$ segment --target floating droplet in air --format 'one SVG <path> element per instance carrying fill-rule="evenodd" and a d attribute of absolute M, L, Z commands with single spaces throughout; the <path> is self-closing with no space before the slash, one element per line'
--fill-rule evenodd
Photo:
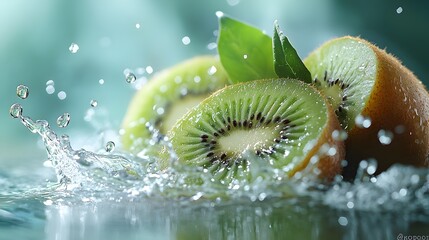
<path fill-rule="evenodd" d="M 381 130 L 378 131 L 378 138 L 381 144 L 385 145 L 389 145 L 392 142 L 393 138 L 393 133 L 390 131 L 381 129 Z"/>
<path fill-rule="evenodd" d="M 57 118 L 57 123 L 58 127 L 62 128 L 67 127 L 70 121 L 70 117 L 71 118 L 69 113 L 65 113 L 63 114 Z"/>
<path fill-rule="evenodd" d="M 54 81 L 52 80 L 48 80 L 46 83 L 46 92 L 49 94 L 53 94 L 55 92 Z"/>
<path fill-rule="evenodd" d="M 133 83 L 135 82 L 137 78 L 136 77 L 133 73 L 130 72 L 126 74 L 126 82 L 129 83 Z"/>
<path fill-rule="evenodd" d="M 397 13 L 400 14 L 403 12 L 403 8 L 402 7 L 398 7 L 396 10 Z"/>
<path fill-rule="evenodd" d="M 96 107 L 98 104 L 99 103 L 95 100 L 91 100 L 90 104 L 92 108 L 93 107 Z"/>
<path fill-rule="evenodd" d="M 190 43 L 191 41 L 189 37 L 188 36 L 184 36 L 182 39 L 182 43 L 185 45 L 191 44 Z"/>
<path fill-rule="evenodd" d="M 147 66 L 146 68 L 146 72 L 149 74 L 152 74 L 153 72 L 153 68 L 151 66 Z"/>
<path fill-rule="evenodd" d="M 60 93 L 59 91 L 57 95 L 60 100 L 64 100 L 67 96 L 67 95 L 64 91 L 60 91 Z"/>
<path fill-rule="evenodd" d="M 69 50 L 71 53 L 75 53 L 79 50 L 79 46 L 75 43 L 72 43 L 69 48 Z"/>
<path fill-rule="evenodd" d="M 18 85 L 16 90 L 17 96 L 21 98 L 21 99 L 25 99 L 27 98 L 29 94 L 29 90 L 27 86 L 23 85 Z"/>
<path fill-rule="evenodd" d="M 106 153 L 107 152 L 112 152 L 115 148 L 115 143 L 112 141 L 108 141 L 105 146 Z"/>
<path fill-rule="evenodd" d="M 17 103 L 16 103 L 11 106 L 9 111 L 10 115 L 14 118 L 18 118 L 22 116 L 22 114 L 23 110 L 21 105 Z"/>

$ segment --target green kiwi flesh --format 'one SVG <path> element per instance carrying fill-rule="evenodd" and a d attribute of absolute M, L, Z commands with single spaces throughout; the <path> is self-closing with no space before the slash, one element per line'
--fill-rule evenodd
<path fill-rule="evenodd" d="M 329 116 L 327 103 L 317 90 L 309 85 L 295 79 L 267 79 L 247 82 L 228 86 L 214 93 L 188 112 L 184 117 L 179 120 L 169 133 L 170 140 L 179 162 L 186 165 L 203 167 L 213 174 L 215 179 L 226 181 L 238 178 L 251 178 L 251 165 L 246 157 L 250 155 L 259 162 L 287 172 L 293 172 L 320 138 L 323 130 L 327 125 Z"/>
<path fill-rule="evenodd" d="M 362 111 L 367 102 L 374 85 L 376 77 L 377 59 L 374 52 L 368 45 L 351 38 L 346 37 L 330 41 L 310 54 L 304 61 L 304 63 L 311 73 L 315 86 L 321 90 L 331 103 L 339 119 L 341 125 L 345 130 L 349 130 L 353 128 L 355 124 L 355 119 Z"/>
<path fill-rule="evenodd" d="M 136 153 L 148 147 L 151 136 L 146 124 L 149 123 L 163 134 L 167 133 L 178 119 L 182 117 L 188 110 L 195 106 L 213 92 L 225 86 L 228 82 L 227 76 L 221 65 L 217 56 L 199 56 L 186 61 L 163 71 L 157 74 L 145 85 L 139 91 L 134 97 L 130 103 L 121 127 L 125 130 L 122 136 L 122 143 L 125 149 L 129 150 Z"/>

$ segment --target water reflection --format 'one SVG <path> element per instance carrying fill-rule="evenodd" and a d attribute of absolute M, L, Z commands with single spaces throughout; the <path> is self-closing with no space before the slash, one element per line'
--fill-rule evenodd
<path fill-rule="evenodd" d="M 408 235 L 422 235 L 429 234 L 429 230 L 422 220 L 408 215 L 385 212 L 371 212 L 335 210 L 318 204 L 313 204 L 305 199 L 279 199 L 260 202 L 238 201 L 227 204 L 215 204 L 207 202 L 198 203 L 192 206 L 177 202 L 159 201 L 141 202 L 126 204 L 101 203 L 76 206 L 49 206 L 46 210 L 47 221 L 45 230 L 47 234 L 47 239 L 395 239 L 399 234 Z"/>

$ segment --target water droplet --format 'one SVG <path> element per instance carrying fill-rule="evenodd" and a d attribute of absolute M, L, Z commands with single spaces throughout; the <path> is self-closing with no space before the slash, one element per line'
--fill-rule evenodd
<path fill-rule="evenodd" d="M 67 95 L 64 91 L 60 91 L 60 93 L 59 91 L 57 95 L 60 100 L 62 100 L 66 99 Z"/>
<path fill-rule="evenodd" d="M 201 81 L 201 77 L 199 76 L 195 76 L 194 78 L 194 82 L 197 83 L 199 83 Z"/>
<path fill-rule="evenodd" d="M 243 56 L 244 59 L 247 59 L 248 57 L 247 53 L 246 55 L 245 53 Z"/>
<path fill-rule="evenodd" d="M 106 82 L 105 81 L 104 79 L 99 79 L 99 84 L 102 85 Z"/>
<path fill-rule="evenodd" d="M 348 224 L 348 219 L 347 218 L 342 216 L 343 217 L 339 217 L 338 222 L 341 226 L 347 226 Z"/>
<path fill-rule="evenodd" d="M 136 23 L 135 26 L 138 30 L 141 26 L 139 23 Z"/>
<path fill-rule="evenodd" d="M 69 51 L 74 54 L 75 53 L 79 50 L 79 46 L 75 43 L 72 43 L 69 48 Z"/>
<path fill-rule="evenodd" d="M 403 134 L 405 131 L 405 126 L 403 125 L 398 125 L 397 127 L 396 125 L 394 132 L 395 130 L 395 133 L 399 134 Z"/>
<path fill-rule="evenodd" d="M 213 50 L 217 48 L 217 43 L 213 42 L 209 43 L 207 46 L 208 50 Z"/>
<path fill-rule="evenodd" d="M 108 141 L 105 146 L 105 151 L 108 152 L 112 152 L 115 148 L 115 143 L 112 141 Z"/>
<path fill-rule="evenodd" d="M 135 75 L 131 72 L 130 72 L 126 74 L 126 82 L 129 83 L 134 83 L 136 80 L 137 79 Z"/>
<path fill-rule="evenodd" d="M 29 90 L 27 86 L 23 85 L 18 85 L 16 90 L 17 96 L 21 98 L 21 99 L 25 99 L 27 98 L 29 94 Z"/>
<path fill-rule="evenodd" d="M 378 131 L 378 138 L 381 144 L 385 145 L 389 145 L 392 141 L 393 137 L 393 133 L 390 131 L 381 129 L 381 130 Z"/>
<path fill-rule="evenodd" d="M 219 18 L 223 17 L 224 13 L 221 11 L 216 11 L 216 13 L 215 13 L 218 18 Z"/>
<path fill-rule="evenodd" d="M 238 4 L 239 4 L 240 0 L 227 0 L 227 2 L 230 6 L 234 6 Z"/>
<path fill-rule="evenodd" d="M 99 103 L 95 100 L 91 100 L 90 104 L 92 108 L 93 107 L 96 107 L 98 104 Z"/>
<path fill-rule="evenodd" d="M 332 138 L 337 141 L 343 141 L 347 139 L 348 135 L 346 131 L 342 130 L 334 130 L 332 133 Z"/>
<path fill-rule="evenodd" d="M 398 7 L 396 10 L 397 13 L 400 14 L 403 12 L 403 8 L 402 7 Z"/>
<path fill-rule="evenodd" d="M 21 105 L 17 103 L 16 103 L 12 105 L 11 106 L 9 112 L 12 117 L 14 118 L 18 118 L 22 116 L 22 114 L 23 110 Z"/>
<path fill-rule="evenodd" d="M 46 92 L 49 94 L 53 94 L 55 92 L 55 88 L 54 85 L 48 85 L 46 88 Z"/>
<path fill-rule="evenodd" d="M 357 127 L 364 128 L 368 128 L 370 127 L 372 123 L 370 118 L 368 117 L 363 116 L 359 114 L 360 115 L 357 115 L 355 119 L 355 125 L 356 123 Z"/>
<path fill-rule="evenodd" d="M 217 68 L 215 66 L 211 66 L 208 71 L 208 74 L 211 75 L 215 74 L 217 72 Z"/>
<path fill-rule="evenodd" d="M 146 68 L 146 72 L 149 74 L 152 74 L 153 72 L 153 68 L 151 66 L 147 66 Z"/>
<path fill-rule="evenodd" d="M 70 121 L 71 117 L 69 113 L 65 113 L 63 114 L 57 118 L 57 123 L 58 127 L 62 128 L 67 127 Z"/>
<path fill-rule="evenodd" d="M 189 37 L 188 36 L 184 36 L 182 39 L 182 43 L 185 45 L 191 44 L 190 43 L 191 41 Z"/>
<path fill-rule="evenodd" d="M 160 115 L 164 114 L 165 111 L 164 108 L 158 108 L 156 111 L 158 115 Z"/>

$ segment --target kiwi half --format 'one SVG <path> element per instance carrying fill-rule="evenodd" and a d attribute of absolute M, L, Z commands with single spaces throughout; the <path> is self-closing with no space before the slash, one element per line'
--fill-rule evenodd
<path fill-rule="evenodd" d="M 181 118 L 188 110 L 196 105 L 208 96 L 213 92 L 225 86 L 228 82 L 227 76 L 221 65 L 217 56 L 199 56 L 186 61 L 163 71 L 154 76 L 134 97 L 130 103 L 121 127 L 125 130 L 122 136 L 122 143 L 125 149 L 135 153 L 145 149 L 148 147 L 151 135 L 147 127 L 147 123 L 159 130 L 161 134 L 166 134 L 180 117 Z"/>
<path fill-rule="evenodd" d="M 177 155 L 179 163 L 203 167 L 213 174 L 214 178 L 227 182 L 239 178 L 251 178 L 252 166 L 246 157 L 250 155 L 260 163 L 284 171 L 286 175 L 290 177 L 307 166 L 313 156 L 317 156 L 318 160 L 314 165 L 319 168 L 321 177 L 330 179 L 336 174 L 340 172 L 340 161 L 344 158 L 343 142 L 332 139 L 332 131 L 340 129 L 339 123 L 331 107 L 315 88 L 298 80 L 290 79 L 267 79 L 247 82 L 228 86 L 216 92 L 187 113 L 184 117 L 179 120 L 169 133 L 173 149 Z M 329 153 L 320 154 L 323 147 L 330 149 Z"/>
<path fill-rule="evenodd" d="M 428 166 L 429 142 L 429 95 L 423 84 L 405 67 L 394 57 L 370 43 L 358 38 L 347 36 L 327 42 L 308 56 L 304 61 L 312 75 L 316 87 L 320 89 L 328 98 L 336 111 L 342 126 L 348 133 L 348 137 L 346 141 L 346 158 L 349 163 L 344 172 L 347 178 L 352 178 L 360 161 L 364 159 L 375 158 L 378 162 L 378 172 L 384 171 L 390 166 L 395 163 L 411 164 L 417 166 Z M 358 121 L 363 117 L 370 121 L 370 125 L 362 126 Z"/>

